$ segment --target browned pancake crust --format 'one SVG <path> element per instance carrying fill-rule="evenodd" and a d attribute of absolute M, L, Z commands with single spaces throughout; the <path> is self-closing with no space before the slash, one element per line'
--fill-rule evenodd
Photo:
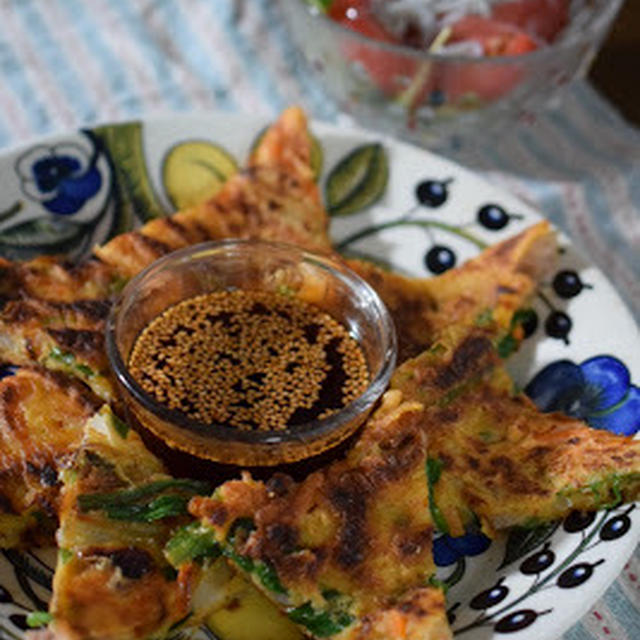
<path fill-rule="evenodd" d="M 640 494 L 640 441 L 591 428 L 583 422 L 556 413 L 542 414 L 524 394 L 513 393 L 513 384 L 494 348 L 495 340 L 489 329 L 475 328 L 467 333 L 459 327 L 447 331 L 431 350 L 399 367 L 390 385 L 426 405 L 422 426 L 429 440 L 429 457 L 441 467 L 441 476 L 434 488 L 435 500 L 451 535 L 463 535 L 465 526 L 479 517 L 487 532 L 517 525 L 525 526 L 563 518 L 573 509 L 596 510 L 621 500 L 633 502 Z"/>
<path fill-rule="evenodd" d="M 515 311 L 529 303 L 539 282 L 552 270 L 556 260 L 557 249 L 555 235 L 547 222 L 541 222 L 513 237 L 486 250 L 474 259 L 435 278 L 425 279 L 411 278 L 383 270 L 373 264 L 361 261 L 348 261 L 348 265 L 369 282 L 382 298 L 393 316 L 399 337 L 400 362 L 419 353 L 430 346 L 436 336 L 449 325 L 472 326 L 481 313 L 489 310 L 498 330 L 508 329 Z"/>
<path fill-rule="evenodd" d="M 107 400 L 116 397 L 104 346 L 104 324 L 111 305 L 106 300 L 81 300 L 74 302 L 50 302 L 31 298 L 8 301 L 0 314 L 0 352 L 4 361 L 17 365 L 30 365 L 37 364 L 48 369 L 65 372 L 84 381 L 95 393 Z"/>
<path fill-rule="evenodd" d="M 83 386 L 54 373 L 40 370 L 20 369 L 16 374 L 0 380 L 0 547 L 6 548 L 29 542 L 33 527 L 47 519 L 55 519 L 58 508 L 59 489 L 58 470 L 67 463 L 81 441 L 84 422 L 96 410 L 97 400 Z"/>
<path fill-rule="evenodd" d="M 81 300 L 105 300 L 112 294 L 115 286 L 113 273 L 110 268 L 97 260 L 91 259 L 75 264 L 50 256 L 42 256 L 26 262 L 11 262 L 0 257 L 0 299 L 5 300 L 24 298 L 34 298 L 45 301 L 71 303 Z"/>
<path fill-rule="evenodd" d="M 162 552 L 163 546 L 173 529 L 185 521 L 177 517 L 147 522 L 111 519 L 101 510 L 83 510 L 79 504 L 79 497 L 85 495 L 107 495 L 169 479 L 159 461 L 146 450 L 136 432 L 120 433 L 109 426 L 96 433 L 88 423 L 83 431 L 83 442 L 76 452 L 65 477 L 57 542 L 63 551 L 59 558 L 54 579 L 53 596 L 50 606 L 53 622 L 50 627 L 50 637 L 62 640 L 142 640 L 167 636 L 170 627 L 185 618 L 189 612 L 189 585 L 176 579 L 170 572 Z M 110 421 L 110 413 L 103 408 L 99 415 L 92 417 L 91 422 Z"/>
<path fill-rule="evenodd" d="M 311 142 L 304 113 L 298 108 L 290 108 L 283 112 L 278 121 L 268 129 L 251 157 L 247 168 L 228 179 L 216 196 L 208 201 L 167 218 L 154 220 L 137 231 L 121 235 L 95 250 L 97 256 L 124 277 L 131 277 L 147 265 L 171 251 L 198 242 L 231 238 L 260 239 L 292 243 L 311 250 L 327 252 L 330 248 L 327 233 L 328 221 L 310 165 Z"/>
<path fill-rule="evenodd" d="M 431 554 L 432 521 L 429 514 L 425 470 L 427 447 L 420 420 L 424 408 L 419 403 L 403 401 L 401 392 L 388 392 L 360 439 L 344 460 L 332 464 L 297 484 L 286 477 L 276 475 L 266 484 L 252 480 L 248 475 L 242 481 L 230 481 L 218 488 L 212 498 L 193 498 L 189 510 L 212 530 L 217 539 L 238 555 L 272 568 L 286 592 L 287 607 L 293 607 L 308 603 L 321 610 L 329 606 L 324 594 L 331 589 L 349 600 L 348 612 L 354 617 L 353 625 L 337 638 L 382 638 L 389 624 L 414 629 L 406 638 L 449 638 L 442 596 L 432 592 L 438 589 L 425 586 L 435 570 Z M 256 528 L 242 538 L 236 533 L 234 543 L 229 542 L 229 535 L 245 519 L 250 519 Z"/>

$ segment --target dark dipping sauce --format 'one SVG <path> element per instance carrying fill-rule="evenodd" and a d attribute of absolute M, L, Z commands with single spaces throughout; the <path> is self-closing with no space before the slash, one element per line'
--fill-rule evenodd
<path fill-rule="evenodd" d="M 326 313 L 289 295 L 247 290 L 233 290 L 197 296 L 170 307 L 146 326 L 136 340 L 128 363 L 130 372 L 144 391 L 169 409 L 180 411 L 195 421 L 246 430 L 270 430 L 296 429 L 314 420 L 326 418 L 349 404 L 365 391 L 370 381 L 366 359 L 360 346 L 343 325 Z"/>

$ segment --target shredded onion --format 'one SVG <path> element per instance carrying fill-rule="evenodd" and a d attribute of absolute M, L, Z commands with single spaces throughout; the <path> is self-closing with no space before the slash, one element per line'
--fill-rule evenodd
<path fill-rule="evenodd" d="M 404 42 L 411 38 L 416 46 L 427 47 L 441 29 L 465 16 L 470 14 L 489 15 L 491 11 L 491 6 L 502 0 L 372 0 L 372 11 L 388 31 L 395 37 Z"/>

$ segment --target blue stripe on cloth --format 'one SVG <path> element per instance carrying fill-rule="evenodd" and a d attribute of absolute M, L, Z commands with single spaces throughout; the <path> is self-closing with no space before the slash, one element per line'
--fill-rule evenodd
<path fill-rule="evenodd" d="M 629 142 L 634 142 L 633 138 L 635 138 L 635 143 L 640 145 L 640 128 L 634 127 L 628 122 L 604 99 L 599 94 L 591 85 L 586 82 L 576 82 L 571 89 L 572 94 L 585 110 L 590 113 L 594 122 L 602 123 L 606 124 L 619 135 L 625 136 Z"/>
<path fill-rule="evenodd" d="M 516 178 L 532 196 L 541 212 L 548 219 L 556 226 L 563 230 L 568 232 L 565 207 L 562 195 L 558 192 L 558 188 L 554 183 L 521 174 Z M 501 172 L 508 173 L 513 172 L 513 158 L 508 156 L 503 150 L 503 145 L 483 144 L 480 150 L 474 150 L 482 159 L 484 168 L 490 167 Z M 532 155 L 525 142 L 518 137 L 517 142 L 520 143 L 520 148 L 527 158 L 539 164 L 536 156 Z M 512 138 L 514 144 L 516 139 Z"/>
<path fill-rule="evenodd" d="M 6 146 L 10 144 L 13 136 L 9 133 L 9 129 L 6 127 L 6 123 L 0 118 L 0 147 Z"/>
<path fill-rule="evenodd" d="M 258 89 L 262 97 L 274 111 L 281 111 L 286 105 L 286 100 L 279 90 L 279 82 L 265 63 L 253 44 L 236 25 L 235 4 L 232 0 L 218 0 L 218 4 L 210 3 L 210 12 L 214 20 L 220 20 L 232 45 L 237 49 L 237 53 L 252 82 Z"/>
<path fill-rule="evenodd" d="M 42 133 L 48 130 L 51 119 L 51 115 L 39 93 L 35 91 L 25 72 L 24 68 L 17 54 L 9 42 L 4 38 L 0 29 L 0 72 L 2 76 L 2 90 L 12 92 L 20 104 L 28 122 L 34 133 Z M 11 122 L 4 122 L 5 127 L 11 132 Z"/>
<path fill-rule="evenodd" d="M 588 205 L 588 211 L 592 227 L 599 230 L 603 236 L 603 243 L 614 246 L 628 264 L 632 264 L 638 259 L 624 236 L 620 234 L 618 230 L 610 225 L 603 225 L 603 221 L 608 220 L 612 213 L 609 208 L 601 187 L 598 181 L 586 172 L 577 170 L 560 159 L 558 154 L 553 151 L 558 145 L 553 139 L 549 148 L 543 146 L 530 131 L 521 132 L 521 138 L 529 150 L 544 166 L 558 174 L 559 178 L 563 177 L 581 185 L 585 193 L 585 200 Z"/>
<path fill-rule="evenodd" d="M 614 583 L 610 589 L 605 594 L 603 601 L 619 625 L 623 628 L 630 639 L 640 639 L 640 613 L 637 608 L 638 602 L 632 602 L 628 599 L 623 590 L 618 583 Z"/>
<path fill-rule="evenodd" d="M 281 50 L 283 58 L 287 64 L 289 74 L 294 76 L 314 116 L 327 120 L 335 120 L 338 114 L 337 108 L 321 87 L 315 76 L 303 62 L 298 50 L 290 36 L 285 23 L 279 5 L 271 0 L 253 0 L 263 12 L 267 27 L 273 39 Z"/>
<path fill-rule="evenodd" d="M 563 640 L 595 640 L 592 635 L 585 629 L 582 623 L 578 622 L 567 632 L 562 636 Z"/>
<path fill-rule="evenodd" d="M 95 120 L 98 112 L 98 106 L 90 97 L 83 83 L 78 77 L 59 47 L 33 1 L 34 0 L 25 0 L 14 4 L 16 12 L 24 26 L 25 32 L 31 36 L 34 46 L 43 65 L 49 71 L 53 83 L 59 87 L 67 100 L 67 104 L 77 117 L 85 121 Z"/>
<path fill-rule="evenodd" d="M 155 35 L 148 27 L 147 23 L 139 11 L 128 2 L 111 2 L 110 6 L 119 13 L 122 23 L 133 37 L 133 42 L 138 47 L 142 57 L 152 71 L 161 94 L 170 104 L 174 108 L 178 110 L 188 110 L 191 102 L 180 85 L 173 76 L 171 67 L 168 63 L 166 53 L 155 39 Z M 149 10 L 154 10 L 154 3 L 149 3 Z"/>
<path fill-rule="evenodd" d="M 87 11 L 85 2 L 81 0 L 64 0 L 58 4 L 63 9 L 76 30 L 102 69 L 103 74 L 100 78 L 114 95 L 114 100 L 123 106 L 129 117 L 142 114 L 142 107 L 140 97 L 135 83 L 130 77 L 121 57 L 110 48 L 101 34 L 101 29 L 105 27 L 94 20 L 91 11 Z"/>
<path fill-rule="evenodd" d="M 157 3 L 156 8 L 163 13 L 169 30 L 175 43 L 176 48 L 185 59 L 194 75 L 197 75 L 202 86 L 210 91 L 222 108 L 230 109 L 238 106 L 230 92 L 229 87 L 225 87 L 220 70 L 215 59 L 206 51 L 201 40 L 201 35 L 193 30 L 186 21 L 182 11 L 182 6 L 178 1 Z"/>
<path fill-rule="evenodd" d="M 593 140 L 597 138 L 592 130 L 589 138 L 575 126 L 564 113 L 556 111 L 548 115 L 548 120 L 561 130 L 571 141 L 575 145 L 581 149 L 593 159 L 598 159 L 615 168 L 627 185 L 629 194 L 635 206 L 640 210 L 640 164 L 614 153 L 607 152 L 605 147 L 594 144 Z"/>

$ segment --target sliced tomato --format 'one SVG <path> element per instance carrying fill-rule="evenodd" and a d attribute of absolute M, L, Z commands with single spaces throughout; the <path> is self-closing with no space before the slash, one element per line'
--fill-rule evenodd
<path fill-rule="evenodd" d="M 476 62 L 472 60 L 447 63 L 444 67 L 440 82 L 447 101 L 453 104 L 476 99 L 485 102 L 493 101 L 508 93 L 522 78 L 522 70 L 515 61 L 510 63 L 497 62 L 493 64 L 485 60 Z M 475 15 L 465 17 L 453 24 L 449 42 L 463 42 L 474 41 L 481 44 L 485 56 L 518 56 L 538 49 L 538 42 L 515 26 L 499 22 L 491 18 Z"/>
<path fill-rule="evenodd" d="M 571 0 L 512 0 L 494 5 L 492 10 L 491 17 L 498 21 L 515 26 L 534 38 L 548 42 L 552 42 L 558 34 L 569 23 L 569 12 Z"/>
<path fill-rule="evenodd" d="M 477 15 L 471 15 L 462 18 L 452 25 L 449 43 L 475 41 L 482 45 L 484 54 L 488 56 L 498 56 L 519 55 L 538 49 L 538 43 L 526 33 L 515 26 L 497 21 L 493 19 Z"/>
<path fill-rule="evenodd" d="M 374 84 L 387 95 L 395 96 L 403 91 L 404 87 L 408 85 L 416 73 L 417 65 L 413 57 L 381 50 L 375 42 L 369 44 L 364 43 L 347 43 L 344 48 L 345 54 L 348 59 L 361 65 L 366 71 Z M 369 0 L 334 0 L 331 5 L 328 14 L 330 18 L 347 28 L 377 41 L 396 44 L 400 44 L 376 19 L 371 13 Z"/>

